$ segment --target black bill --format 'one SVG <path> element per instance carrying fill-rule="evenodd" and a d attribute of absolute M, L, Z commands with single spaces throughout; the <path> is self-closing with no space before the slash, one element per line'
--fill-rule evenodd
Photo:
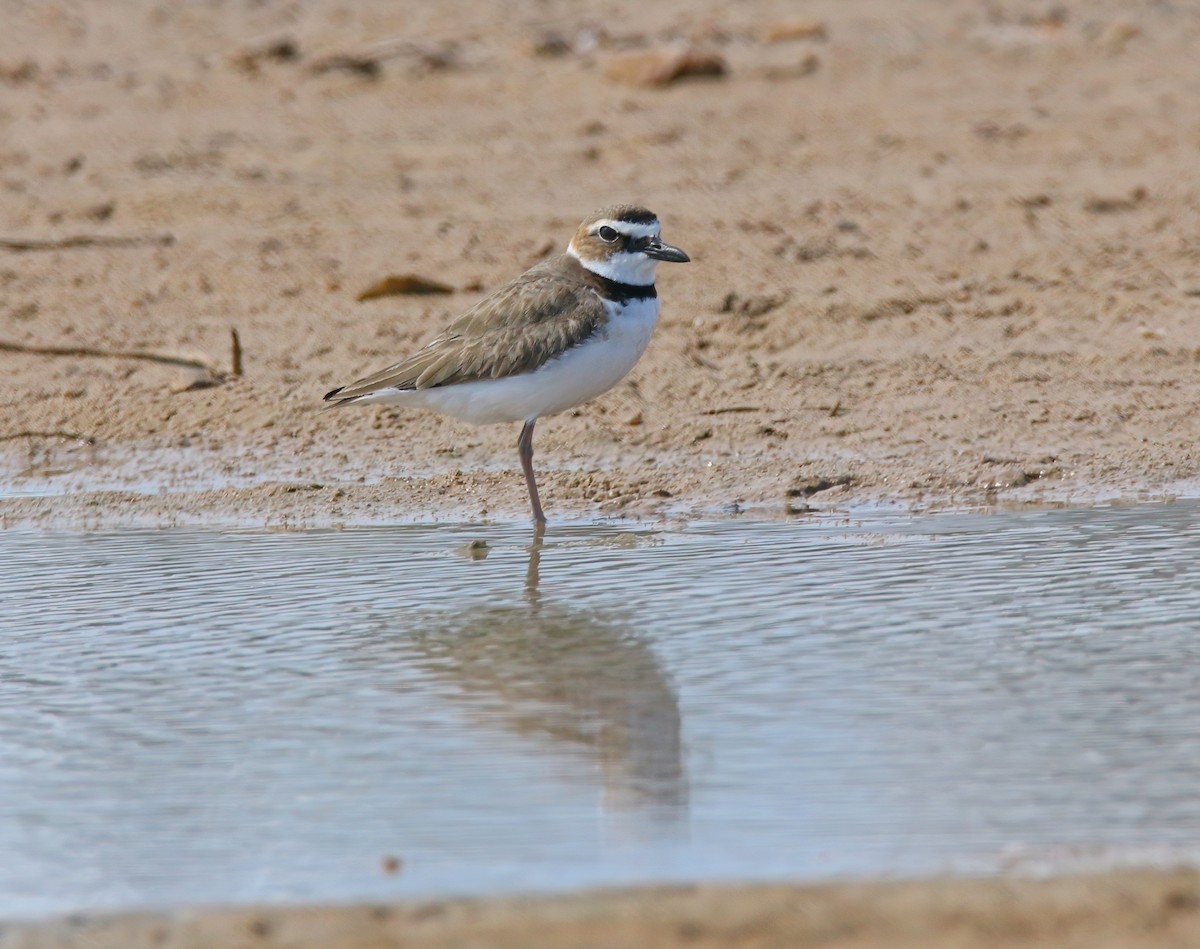
<path fill-rule="evenodd" d="M 680 248 L 666 243 L 657 238 L 647 238 L 641 249 L 647 256 L 666 262 L 690 262 L 690 257 Z"/>

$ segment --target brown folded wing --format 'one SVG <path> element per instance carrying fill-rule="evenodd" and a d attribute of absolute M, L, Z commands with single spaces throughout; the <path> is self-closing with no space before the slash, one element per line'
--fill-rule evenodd
<path fill-rule="evenodd" d="M 569 265 L 579 266 L 572 257 L 539 265 L 475 305 L 432 342 L 407 359 L 328 394 L 325 399 L 348 400 L 387 388 L 422 389 L 531 372 L 570 348 L 582 342 L 601 329 L 608 318 L 600 295 L 585 283 L 570 277 Z"/>

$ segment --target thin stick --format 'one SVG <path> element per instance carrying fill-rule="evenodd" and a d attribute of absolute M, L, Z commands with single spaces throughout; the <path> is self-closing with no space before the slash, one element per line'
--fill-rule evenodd
<path fill-rule="evenodd" d="M 231 328 L 231 375 L 235 377 L 241 377 L 243 374 L 243 352 L 239 334 L 236 328 Z"/>
<path fill-rule="evenodd" d="M 96 444 L 97 439 L 93 436 L 67 431 L 45 431 L 24 430 L 0 435 L 0 442 L 29 438 L 58 438 L 80 442 L 90 445 Z"/>
<path fill-rule="evenodd" d="M 223 379 L 226 374 L 203 359 L 172 354 L 137 350 L 133 351 L 105 350 L 88 347 L 37 346 L 4 341 L 0 341 L 0 351 L 14 352 L 35 355 L 112 358 L 141 360 L 202 370 L 208 373 L 217 379 Z"/>
<path fill-rule="evenodd" d="M 109 235 L 77 235 L 53 239 L 23 238 L 8 238 L 0 237 L 0 249 L 18 252 L 65 249 L 89 247 L 128 247 L 148 245 L 169 246 L 176 240 L 172 234 L 159 234 L 157 235 L 125 236 Z"/>

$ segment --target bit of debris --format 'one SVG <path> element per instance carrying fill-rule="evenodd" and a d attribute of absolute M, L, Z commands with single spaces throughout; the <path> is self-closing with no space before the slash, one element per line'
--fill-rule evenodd
<path fill-rule="evenodd" d="M 18 252 L 52 250 L 91 247 L 129 247 L 149 245 L 154 246 L 171 246 L 175 240 L 173 234 L 158 234 L 137 236 L 101 235 L 76 235 L 53 239 L 23 238 L 8 238 L 0 237 L 0 249 Z"/>
<path fill-rule="evenodd" d="M 820 67 L 820 58 L 815 54 L 810 53 L 797 62 L 784 65 L 766 66 L 761 73 L 765 78 L 776 81 L 803 78 L 817 72 Z"/>
<path fill-rule="evenodd" d="M 458 65 L 457 48 L 452 43 L 436 44 L 423 44 L 401 39 L 384 41 L 356 52 L 341 52 L 327 55 L 314 60 L 309 67 L 310 72 L 317 75 L 338 71 L 346 71 L 369 78 L 377 78 L 382 72 L 382 64 L 390 59 L 408 58 L 414 72 L 431 72 L 452 69 Z"/>
<path fill-rule="evenodd" d="M 249 74 L 257 74 L 262 64 L 269 61 L 291 63 L 301 58 L 299 44 L 290 37 L 278 37 L 252 44 L 231 56 L 231 63 Z"/>
<path fill-rule="evenodd" d="M 972 125 L 972 133 L 979 138 L 986 140 L 1001 140 L 1014 141 L 1024 137 L 1029 134 L 1029 128 L 1022 123 L 1018 122 L 1003 124 L 999 122 L 990 120 L 982 120 Z"/>
<path fill-rule="evenodd" d="M 184 371 L 168 388 L 175 393 L 212 387 L 222 384 L 231 375 L 238 375 L 238 372 L 227 373 L 201 357 L 188 356 L 140 350 L 107 350 L 82 346 L 42 346 L 0 341 L 0 352 L 12 352 L 32 355 L 124 359 L 153 362 L 176 367 Z M 240 369 L 241 359 L 241 346 L 234 330 L 234 369 Z"/>
<path fill-rule="evenodd" d="M 698 366 L 714 371 L 720 371 L 720 365 L 708 359 L 700 354 L 699 350 L 706 348 L 707 340 L 700 340 L 694 345 L 688 347 L 685 352 L 688 357 Z"/>
<path fill-rule="evenodd" d="M 768 295 L 756 295 L 744 297 L 732 291 L 727 293 L 718 312 L 727 313 L 734 313 L 748 317 L 755 317 L 767 314 L 780 306 L 787 301 L 789 296 L 786 291 L 778 294 Z"/>
<path fill-rule="evenodd" d="M 475 561 L 481 561 L 487 558 L 491 551 L 491 548 L 487 541 L 482 539 L 477 539 L 468 542 L 460 547 L 457 552 L 467 559 Z"/>
<path fill-rule="evenodd" d="M 412 274 L 390 275 L 370 286 L 357 295 L 356 300 L 362 302 L 383 297 L 402 295 L 448 295 L 455 292 L 453 287 L 440 282 Z"/>
<path fill-rule="evenodd" d="M 91 206 L 83 212 L 83 216 L 87 217 L 98 222 L 103 222 L 109 220 L 113 215 L 116 209 L 116 204 L 112 201 L 106 201 Z"/>
<path fill-rule="evenodd" d="M 1117 20 L 1108 24 L 1103 30 L 1097 39 L 1097 44 L 1112 53 L 1121 53 L 1129 41 L 1142 35 L 1142 30 L 1135 24 L 1126 20 Z"/>
<path fill-rule="evenodd" d="M 29 58 L 15 62 L 9 63 L 0 63 L 0 82 L 15 85 L 33 81 L 38 78 L 40 71 L 37 63 Z"/>
<path fill-rule="evenodd" d="M 986 488 L 991 490 L 1007 488 L 1015 488 L 1025 486 L 1030 480 L 1020 468 L 1011 468 L 990 474 L 984 478 L 984 484 Z"/>
<path fill-rule="evenodd" d="M 571 42 L 561 34 L 553 31 L 547 31 L 540 35 L 534 42 L 532 48 L 534 55 L 542 57 L 560 57 L 565 56 L 573 52 L 573 47 Z"/>
<path fill-rule="evenodd" d="M 217 387 L 222 380 L 207 370 L 196 367 L 183 369 L 168 386 L 168 391 L 175 394 Z"/>
<path fill-rule="evenodd" d="M 985 476 L 981 479 L 985 488 L 992 491 L 1008 488 L 1020 488 L 1038 480 L 1055 478 L 1061 476 L 1061 469 L 1053 466 L 1034 469 L 1026 469 L 1019 467 L 1006 467 Z"/>
<path fill-rule="evenodd" d="M 381 857 L 381 867 L 384 873 L 390 875 L 397 875 L 403 868 L 404 864 L 402 859 L 394 855 L 388 854 Z"/>
<path fill-rule="evenodd" d="M 787 498 L 809 497 L 836 487 L 854 485 L 854 477 L 847 475 L 839 475 L 831 477 L 818 476 L 805 480 L 799 481 L 786 491 Z"/>
<path fill-rule="evenodd" d="M 1093 197 L 1085 201 L 1083 210 L 1093 213 L 1114 213 L 1133 210 L 1148 197 L 1148 190 L 1142 186 L 1138 186 L 1131 191 L 1128 196 L 1120 197 L 1115 196 Z"/>
<path fill-rule="evenodd" d="M 612 80 L 635 86 L 664 86 L 686 78 L 721 78 L 729 72 L 725 59 L 716 54 L 704 52 L 690 48 L 672 50 L 655 50 L 632 53 L 615 57 L 605 65 L 605 74 Z"/>
<path fill-rule="evenodd" d="M 237 329 L 231 329 L 231 375 L 235 377 L 241 377 L 243 374 L 243 351 L 239 334 Z"/>
<path fill-rule="evenodd" d="M 799 18 L 779 22 L 766 26 L 762 33 L 762 40 L 766 43 L 775 43 L 799 40 L 807 40 L 824 41 L 828 39 L 828 27 L 823 21 L 812 19 Z"/>
<path fill-rule="evenodd" d="M 60 430 L 50 431 L 22 430 L 12 433 L 0 434 L 0 442 L 10 441 L 22 439 L 47 439 L 52 438 L 79 442 L 89 446 L 97 444 L 97 437 L 69 431 Z"/>

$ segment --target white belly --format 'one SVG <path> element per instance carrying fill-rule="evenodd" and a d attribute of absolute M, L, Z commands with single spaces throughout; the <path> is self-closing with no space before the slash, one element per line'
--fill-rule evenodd
<path fill-rule="evenodd" d="M 427 408 L 475 424 L 527 421 L 561 412 L 594 398 L 616 385 L 634 366 L 649 343 L 659 312 L 658 299 L 654 298 L 612 306 L 608 323 L 602 332 L 545 364 L 534 372 L 505 378 L 481 380 L 422 390 L 393 391 L 386 396 L 382 392 L 368 400 Z"/>

